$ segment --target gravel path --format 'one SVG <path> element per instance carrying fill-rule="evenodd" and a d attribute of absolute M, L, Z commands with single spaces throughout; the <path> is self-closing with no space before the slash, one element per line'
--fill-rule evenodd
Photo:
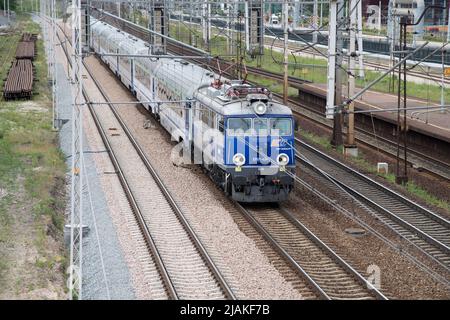
<path fill-rule="evenodd" d="M 110 215 L 107 200 L 101 186 L 101 177 L 97 172 L 102 172 L 100 168 L 96 167 L 95 160 L 100 155 L 96 154 L 85 153 L 85 168 L 86 176 L 84 189 L 89 188 L 90 198 L 87 192 L 84 193 L 84 217 L 83 222 L 90 228 L 90 232 L 86 235 L 83 247 L 84 256 L 83 265 L 83 294 L 85 299 L 134 299 L 134 294 L 127 268 Z M 57 100 L 60 119 L 70 120 L 60 128 L 59 133 L 60 147 L 67 156 L 68 167 L 72 161 L 70 157 L 71 149 L 71 103 L 70 86 L 66 77 L 63 64 L 57 63 L 57 79 L 58 85 Z M 103 146 L 92 144 L 85 137 L 85 150 L 104 150 Z M 88 130 L 85 135 L 90 136 Z"/>
<path fill-rule="evenodd" d="M 300 294 L 293 289 L 291 283 L 285 281 L 264 254 L 256 247 L 255 243 L 241 232 L 229 212 L 229 203 L 222 193 L 217 191 L 205 175 L 199 173 L 197 167 L 188 168 L 175 166 L 169 159 L 174 145 L 169 141 L 168 134 L 162 132 L 157 128 L 144 130 L 143 125 L 148 115 L 138 110 L 135 106 L 125 105 L 119 107 L 120 113 L 145 151 L 166 185 L 180 204 L 194 229 L 235 292 L 239 299 L 301 299 Z M 102 85 L 108 92 L 112 101 L 123 101 L 132 98 L 125 88 L 112 77 L 107 69 L 96 61 L 89 61 L 89 65 L 94 71 Z"/>

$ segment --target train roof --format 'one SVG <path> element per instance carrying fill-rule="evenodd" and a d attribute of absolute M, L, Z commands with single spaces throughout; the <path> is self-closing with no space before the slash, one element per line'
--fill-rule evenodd
<path fill-rule="evenodd" d="M 152 58 L 134 58 L 137 65 L 148 70 L 161 82 L 175 93 L 179 94 L 182 99 L 187 99 L 196 98 L 216 112 L 225 115 L 234 115 L 251 114 L 253 110 L 248 96 L 255 98 L 255 95 L 259 95 L 260 100 L 267 102 L 268 108 L 266 114 L 291 115 L 292 113 L 290 108 L 272 100 L 270 92 L 266 89 L 235 81 L 220 77 L 221 87 L 215 86 L 220 76 L 209 70 L 182 59 Z M 92 18 L 92 31 L 107 39 L 116 43 L 121 50 L 120 53 L 131 54 L 150 54 L 150 49 L 149 44 L 137 38 L 106 23 Z M 242 93 L 240 96 L 230 96 L 230 90 Z"/>
<path fill-rule="evenodd" d="M 202 87 L 196 92 L 195 97 L 205 105 L 207 105 L 215 111 L 225 116 L 250 115 L 254 114 L 253 103 L 256 102 L 261 101 L 267 105 L 268 107 L 264 115 L 292 115 L 292 112 L 290 108 L 273 100 L 270 92 L 265 88 L 242 83 L 243 82 L 237 80 L 231 81 L 225 81 L 217 86 L 217 83 L 207 85 Z"/>

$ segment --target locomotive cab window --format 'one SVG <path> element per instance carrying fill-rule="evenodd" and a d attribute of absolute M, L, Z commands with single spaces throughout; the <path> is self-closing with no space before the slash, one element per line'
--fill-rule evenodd
<path fill-rule="evenodd" d="M 292 123 L 291 119 L 287 118 L 273 118 L 275 119 L 270 119 L 270 123 L 271 135 L 277 134 L 281 136 L 291 135 L 292 131 Z"/>
<path fill-rule="evenodd" d="M 243 135 L 249 131 L 251 129 L 252 125 L 251 126 L 252 119 L 250 118 L 229 118 L 227 124 L 227 134 L 230 135 Z"/>

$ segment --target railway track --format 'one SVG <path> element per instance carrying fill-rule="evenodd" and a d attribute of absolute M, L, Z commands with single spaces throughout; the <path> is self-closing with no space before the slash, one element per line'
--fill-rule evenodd
<path fill-rule="evenodd" d="M 418 78 L 435 82 L 439 85 L 441 85 L 442 81 L 440 74 L 434 73 L 429 73 L 424 70 L 420 71 L 408 70 L 406 75 Z M 291 51 L 295 52 L 302 51 L 300 52 L 324 58 L 326 58 L 327 54 L 326 50 L 323 51 L 317 48 L 317 50 L 311 49 L 309 48 L 305 49 L 298 46 L 293 45 L 289 45 L 288 48 Z M 370 67 L 375 71 L 386 71 L 390 69 L 389 65 L 377 62 L 368 61 L 366 57 L 363 65 Z M 273 40 L 271 41 L 266 41 L 266 45 L 275 47 L 279 49 L 283 49 L 283 45 L 273 44 Z M 444 84 L 449 85 L 450 83 L 450 79 L 444 78 Z"/>
<path fill-rule="evenodd" d="M 408 163 L 412 166 L 420 170 L 426 171 L 435 176 L 450 181 L 450 164 L 432 156 L 411 148 L 408 148 Z M 378 150 L 391 157 L 395 157 L 397 153 L 397 147 L 396 142 L 377 135 L 362 128 L 356 126 L 356 140 L 361 144 L 375 150 Z M 307 120 L 327 130 L 332 130 L 332 123 L 324 118 L 323 114 L 315 108 L 311 107 L 296 99 L 289 98 L 288 101 L 294 114 L 300 117 L 306 117 Z M 404 159 L 403 146 L 400 146 L 400 159 Z M 278 99 L 282 100 L 282 95 L 274 94 Z"/>
<path fill-rule="evenodd" d="M 426 171 L 437 177 L 450 181 L 450 164 L 442 160 L 410 147 L 408 150 L 408 163 L 417 169 Z M 397 142 L 377 135 L 373 132 L 370 132 L 360 127 L 356 126 L 357 135 L 356 141 L 372 149 L 378 150 L 391 157 L 396 157 L 397 153 Z M 332 130 L 333 123 L 324 119 L 324 113 L 296 99 L 289 98 L 288 102 L 294 114 L 297 116 L 305 117 L 314 123 L 329 130 Z M 260 76 L 280 82 L 284 81 L 283 75 L 258 68 L 246 66 L 246 69 L 249 74 Z M 184 47 L 182 48 L 176 43 L 168 43 L 168 50 L 176 54 L 196 55 L 200 53 L 192 49 Z M 218 73 L 217 63 L 207 63 L 203 60 L 189 59 L 194 62 L 212 69 Z M 310 82 L 299 78 L 290 76 L 289 83 L 295 87 Z M 220 60 L 220 70 L 228 70 L 231 64 L 223 60 Z M 400 158 L 404 159 L 403 146 L 400 146 Z M 283 98 L 281 94 L 274 93 L 272 94 L 281 101 Z M 234 76 L 230 71 L 223 72 L 228 76 Z M 418 71 L 416 76 L 428 77 Z M 136 35 L 140 35 L 142 31 L 135 29 Z M 303 112 L 304 108 L 308 112 Z"/>
<path fill-rule="evenodd" d="M 228 285 L 188 222 L 182 211 L 173 198 L 117 111 L 115 106 L 111 104 L 106 93 L 99 82 L 95 78 L 88 65 L 84 63 L 85 70 L 89 76 L 86 81 L 93 81 L 89 88 L 95 87 L 98 93 L 90 96 L 87 89 L 84 93 L 88 101 L 97 101 L 101 98 L 108 103 L 108 108 L 96 107 L 89 102 L 89 108 L 111 158 L 143 236 L 149 249 L 154 265 L 143 271 L 152 273 L 148 277 L 155 277 L 154 271 L 157 270 L 160 281 L 153 279 L 156 288 L 152 289 L 157 297 L 175 299 L 235 299 L 234 293 Z"/>
<path fill-rule="evenodd" d="M 408 163 L 418 169 L 426 171 L 437 177 L 450 181 L 450 164 L 413 148 L 408 148 Z M 378 150 L 391 157 L 395 157 L 397 153 L 397 143 L 368 131 L 360 127 L 356 126 L 357 135 L 356 140 L 360 143 L 372 149 Z M 305 117 L 309 120 L 329 130 L 332 130 L 333 123 L 326 120 L 323 113 L 318 110 L 296 99 L 289 98 L 288 102 L 295 116 Z M 273 79 L 276 81 L 283 81 L 283 75 L 252 67 L 246 67 L 247 71 L 251 74 Z M 168 50 L 173 53 L 178 54 L 195 55 L 199 53 L 189 48 L 181 48 L 175 43 L 168 43 Z M 220 71 L 216 63 L 207 63 L 203 60 L 189 59 L 194 62 L 212 69 L 217 72 Z M 295 85 L 303 84 L 307 81 L 294 77 L 289 77 L 289 82 Z M 220 62 L 220 70 L 228 70 L 231 64 L 222 60 Z M 281 101 L 283 98 L 281 94 L 273 93 L 273 95 Z M 404 158 L 403 145 L 400 148 L 400 159 Z M 223 72 L 228 76 L 234 76 L 230 71 Z M 136 30 L 136 34 L 139 34 L 139 30 Z M 303 112 L 304 108 L 308 112 Z"/>
<path fill-rule="evenodd" d="M 369 283 L 354 269 L 329 247 L 310 231 L 288 211 L 282 208 L 277 209 L 258 206 L 244 206 L 235 202 L 237 208 L 246 219 L 263 237 L 279 255 L 283 257 L 289 264 L 307 283 L 310 289 L 321 299 L 331 300 L 350 299 L 360 300 L 377 299 L 387 299 L 379 290 Z"/>
<path fill-rule="evenodd" d="M 450 222 L 440 216 L 402 196 L 398 193 L 384 186 L 307 144 L 296 139 L 298 155 L 295 157 L 305 166 L 321 176 L 325 176 L 331 183 L 332 187 L 339 187 L 357 199 L 374 212 L 378 218 L 405 239 L 412 243 L 443 266 L 446 270 L 450 270 Z"/>
<path fill-rule="evenodd" d="M 386 299 L 377 289 L 370 286 L 365 279 L 346 263 L 335 253 L 316 237 L 306 229 L 300 229 L 302 225 L 300 223 L 297 230 L 290 230 L 298 233 L 297 237 L 293 241 L 291 232 L 282 233 L 282 229 L 266 231 L 260 221 L 257 221 L 255 214 L 251 211 L 236 203 L 235 205 L 239 210 L 253 226 L 288 264 L 301 278 L 307 282 L 308 287 L 302 287 L 300 284 L 295 286 L 305 298 L 318 297 L 324 299 Z M 279 212 L 272 210 L 272 221 L 263 221 L 267 224 L 278 224 L 280 219 Z M 306 261 L 303 256 L 304 250 L 308 250 L 310 261 Z M 311 289 L 316 294 L 311 296 Z"/>
<path fill-rule="evenodd" d="M 280 212 L 273 212 L 269 211 L 262 214 L 256 213 L 251 210 L 242 207 L 242 211 L 266 239 L 273 238 L 269 242 L 281 252 L 284 252 L 283 256 L 294 265 L 297 264 L 297 270 L 303 270 L 302 274 L 310 283 L 315 289 L 319 296 L 326 299 L 364 299 L 377 298 L 384 299 L 384 296 L 373 288 L 367 289 L 367 281 L 362 277 L 327 247 L 323 243 L 318 245 L 321 241 L 316 237 L 303 228 L 299 222 L 287 217 L 286 211 L 282 210 L 284 218 L 299 230 L 303 229 L 303 239 L 299 235 L 296 239 L 295 243 L 301 243 L 301 246 L 297 247 L 293 243 L 292 239 L 293 229 L 285 222 L 279 220 Z M 322 266 L 303 260 L 301 255 L 295 257 L 287 252 L 296 249 L 301 252 L 311 252 L 312 256 L 321 254 L 326 256 L 319 258 L 317 263 L 323 263 Z M 334 280 L 336 284 L 331 284 L 329 280 L 330 276 L 337 273 L 341 273 Z M 311 246 L 310 242 L 316 243 L 316 250 Z M 437 245 L 439 241 L 434 241 L 432 245 Z M 331 265 L 330 261 L 334 261 L 334 266 Z M 266 231 L 271 229 L 271 233 Z"/>

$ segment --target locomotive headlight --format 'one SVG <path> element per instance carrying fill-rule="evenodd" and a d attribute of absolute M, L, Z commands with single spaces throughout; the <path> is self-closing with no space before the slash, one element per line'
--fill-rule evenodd
<path fill-rule="evenodd" d="M 267 109 L 267 105 L 265 103 L 261 102 L 257 102 L 253 104 L 253 108 L 255 113 L 259 115 L 262 115 L 266 113 Z"/>
<path fill-rule="evenodd" d="M 278 155 L 277 160 L 278 164 L 282 166 L 284 166 L 288 164 L 289 162 L 289 156 L 286 154 L 282 153 Z"/>
<path fill-rule="evenodd" d="M 240 153 L 238 153 L 234 155 L 232 160 L 235 165 L 237 166 L 241 166 L 245 164 L 246 159 L 244 155 Z"/>

